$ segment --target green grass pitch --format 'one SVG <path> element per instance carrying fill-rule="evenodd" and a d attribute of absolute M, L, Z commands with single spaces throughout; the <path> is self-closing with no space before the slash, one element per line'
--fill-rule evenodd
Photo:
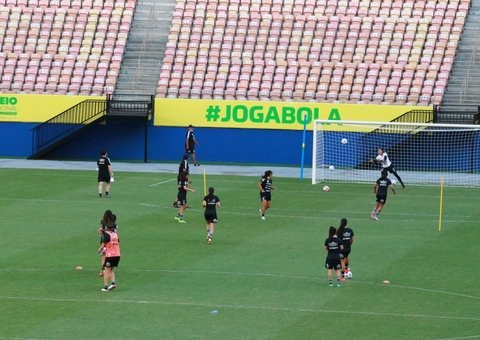
<path fill-rule="evenodd" d="M 192 188 L 198 193 L 188 195 L 189 205 L 183 226 L 174 220 L 176 210 L 170 207 L 176 192 L 174 181 L 154 186 L 149 185 L 174 179 L 175 175 L 167 174 L 117 172 L 110 199 L 97 199 L 95 171 L 20 170 L 0 169 L 0 338 L 45 339 L 441 339 L 480 338 L 480 294 L 478 288 L 479 190 L 471 188 L 445 188 L 443 231 L 438 231 L 439 187 L 411 187 L 395 196 L 391 194 L 378 222 L 369 219 L 374 200 L 371 185 L 328 183 L 331 192 L 323 193 L 321 185 L 313 186 L 306 180 L 275 178 L 272 206 L 263 222 L 259 215 L 258 177 L 208 176 L 208 184 L 215 187 L 222 204 L 212 246 L 206 244 L 202 209 L 203 185 L 201 176 L 193 176 Z M 340 288 L 327 286 L 323 243 L 330 225 L 338 226 L 341 217 L 347 217 L 356 234 L 350 261 L 353 277 Z M 99 276 L 100 257 L 96 253 L 100 242 L 96 230 L 105 209 L 111 209 L 118 217 L 122 257 L 117 273 L 117 290 L 101 293 L 102 280 Z M 392 284 L 382 285 L 386 278 Z M 74 270 L 79 264 L 84 270 Z"/>

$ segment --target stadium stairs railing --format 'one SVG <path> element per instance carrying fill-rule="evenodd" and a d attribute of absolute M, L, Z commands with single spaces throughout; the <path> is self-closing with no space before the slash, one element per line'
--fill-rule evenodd
<path fill-rule="evenodd" d="M 28 159 L 37 159 L 72 138 L 85 128 L 94 124 L 98 124 L 100 121 L 104 120 L 107 112 L 107 101 L 104 99 L 88 99 L 79 103 L 32 129 L 32 154 Z"/>
<path fill-rule="evenodd" d="M 462 104 L 462 106 L 443 106 L 439 108 L 436 113 L 435 123 L 454 124 L 480 124 L 480 106 L 473 104 Z"/>

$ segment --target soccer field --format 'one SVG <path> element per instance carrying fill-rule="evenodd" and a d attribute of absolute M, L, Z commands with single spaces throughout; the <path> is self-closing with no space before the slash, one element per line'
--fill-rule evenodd
<path fill-rule="evenodd" d="M 445 188 L 443 230 L 438 233 L 439 188 L 407 186 L 407 192 L 397 186 L 398 195 L 390 194 L 379 221 L 371 221 L 370 214 L 374 202 L 373 185 L 363 185 L 328 183 L 331 191 L 324 193 L 321 185 L 313 186 L 306 180 L 275 178 L 272 205 L 263 222 L 259 215 L 258 177 L 208 176 L 208 186 L 214 186 L 222 204 L 212 245 L 206 245 L 202 207 L 203 184 L 201 175 L 194 175 L 191 187 L 199 191 L 189 195 L 184 226 L 174 220 L 177 210 L 170 207 L 176 193 L 175 174 L 116 173 L 109 200 L 96 198 L 96 171 L 24 170 L 0 168 L 0 339 L 383 339 L 461 339 L 480 338 L 480 298 L 477 269 L 480 233 L 479 190 L 471 188 Z M 338 226 L 342 217 L 346 217 L 356 236 L 349 262 L 354 276 L 339 288 L 327 285 L 323 245 L 330 225 Z M 103 281 L 98 275 L 100 265 L 98 227 L 105 209 L 111 209 L 118 217 L 122 257 L 117 273 L 117 290 L 101 292 Z M 84 270 L 74 270 L 79 264 Z"/>

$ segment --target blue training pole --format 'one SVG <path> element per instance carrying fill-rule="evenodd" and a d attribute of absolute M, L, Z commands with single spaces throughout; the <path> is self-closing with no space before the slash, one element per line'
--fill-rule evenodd
<path fill-rule="evenodd" d="M 304 175 L 304 170 L 305 152 L 306 135 L 307 119 L 307 115 L 304 115 L 303 123 L 304 121 L 303 128 L 302 146 L 301 157 L 301 162 L 300 179 L 302 182 Z"/>

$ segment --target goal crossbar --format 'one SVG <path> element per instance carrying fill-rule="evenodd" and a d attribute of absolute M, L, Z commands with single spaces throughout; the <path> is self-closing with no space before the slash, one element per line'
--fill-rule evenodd
<path fill-rule="evenodd" d="M 332 120 L 316 120 L 313 122 L 317 123 L 340 126 L 344 125 L 379 126 L 387 125 L 398 126 L 417 126 L 437 128 L 448 128 L 476 130 L 480 130 L 480 125 L 451 124 L 423 123 L 390 122 L 368 121 L 362 121 L 344 120 L 340 121 Z"/>

